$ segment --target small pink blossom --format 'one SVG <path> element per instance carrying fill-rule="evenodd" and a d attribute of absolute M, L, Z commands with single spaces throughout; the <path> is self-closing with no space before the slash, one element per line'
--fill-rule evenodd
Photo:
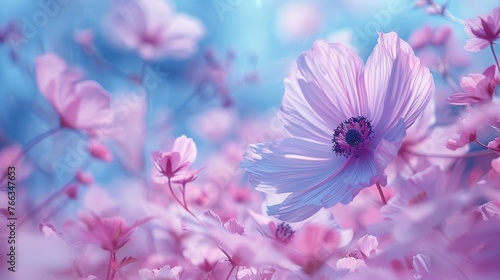
<path fill-rule="evenodd" d="M 496 153 L 500 153 L 500 137 L 496 137 L 496 138 L 489 142 L 488 144 L 488 148 L 490 148 L 492 150 L 498 152 Z"/>
<path fill-rule="evenodd" d="M 353 272 L 358 270 L 358 269 L 366 267 L 365 260 L 377 254 L 378 249 L 377 248 L 379 243 L 376 237 L 371 235 L 365 235 L 358 240 L 358 249 L 356 249 L 350 253 L 346 257 L 342 258 L 337 261 L 337 269 L 348 269 Z"/>
<path fill-rule="evenodd" d="M 487 15 L 483 15 L 478 17 L 474 19 L 469 19 L 465 20 L 465 32 L 472 38 L 467 40 L 466 44 L 464 47 L 465 50 L 473 52 L 477 52 L 493 44 L 500 36 L 500 7 L 496 7 Z"/>
<path fill-rule="evenodd" d="M 500 220 L 500 200 L 496 200 L 498 201 L 490 201 L 478 207 L 475 212 L 481 215 L 482 220 L 484 221 L 488 221 L 492 220 L 496 221 Z M 500 165 L 499 166 L 499 172 L 500 170 Z M 500 160 L 499 159 L 499 164 L 500 164 Z"/>
<path fill-rule="evenodd" d="M 466 77 L 462 77 L 460 85 L 464 92 L 454 94 L 448 97 L 447 100 L 450 104 L 459 105 L 463 105 L 477 103 L 484 103 L 491 102 L 496 89 L 496 82 L 495 77 L 496 69 L 496 65 L 493 65 L 488 68 L 481 74 L 470 74 Z"/>
<path fill-rule="evenodd" d="M 473 107 L 468 104 L 466 113 L 460 118 L 456 125 L 458 137 L 448 140 L 446 146 L 448 149 L 455 150 L 477 140 L 477 134 L 491 127 L 495 128 L 499 131 L 500 127 L 500 106 L 494 102 L 490 102 L 485 104 L 478 104 Z"/>
<path fill-rule="evenodd" d="M 457 125 L 458 132 L 457 130 L 458 137 L 451 139 L 450 138 L 446 144 L 447 148 L 454 151 L 467 145 L 472 142 L 476 141 L 477 137 L 476 132 L 476 128 L 469 123 L 471 122 L 466 119 L 460 119 Z"/>
<path fill-rule="evenodd" d="M 197 151 L 196 145 L 192 139 L 183 135 L 176 139 L 171 147 L 165 152 L 155 151 L 152 156 L 156 171 L 155 179 L 160 182 L 164 182 L 165 177 L 173 181 L 194 178 L 195 174 L 191 171 L 189 169 L 194 160 L 196 159 Z"/>
<path fill-rule="evenodd" d="M 150 220 L 148 219 L 144 219 L 135 223 L 130 226 L 127 223 L 123 218 L 119 217 L 103 218 L 93 214 L 89 215 L 83 214 L 80 218 L 84 225 L 84 228 L 80 224 L 76 224 L 73 222 L 69 222 L 65 225 L 68 227 L 76 227 L 78 232 L 76 234 L 84 241 L 97 244 L 104 250 L 108 251 L 111 253 L 115 253 L 128 242 L 136 229 L 141 225 Z"/>
<path fill-rule="evenodd" d="M 83 76 L 79 70 L 72 69 L 67 66 L 65 61 L 55 54 L 50 53 L 36 57 L 36 79 L 39 90 L 52 105 L 59 115 L 61 119 L 61 126 L 66 127 L 83 130 L 91 136 L 96 136 L 104 131 L 106 124 L 112 123 L 113 113 L 110 107 L 110 98 L 109 93 L 96 82 L 88 80 L 82 80 Z"/>
<path fill-rule="evenodd" d="M 157 60 L 165 58 L 185 58 L 195 53 L 198 47 L 198 42 L 205 36 L 205 29 L 202 23 L 197 19 L 188 15 L 180 13 L 176 13 L 173 5 L 170 1 L 160 0 L 135 0 L 131 1 L 113 1 L 113 7 L 105 22 L 105 26 L 109 36 L 118 45 L 122 45 L 126 48 L 136 50 L 141 57 L 146 60 Z"/>

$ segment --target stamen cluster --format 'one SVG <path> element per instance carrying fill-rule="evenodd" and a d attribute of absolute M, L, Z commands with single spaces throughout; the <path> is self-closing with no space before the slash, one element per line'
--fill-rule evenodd
<path fill-rule="evenodd" d="M 285 243 L 288 243 L 292 241 L 294 236 L 295 231 L 293 230 L 289 224 L 283 222 L 279 224 L 278 225 L 275 234 L 276 239 L 277 239 Z"/>
<path fill-rule="evenodd" d="M 334 130 L 332 142 L 333 146 L 332 151 L 334 151 L 337 156 L 341 155 L 345 157 L 354 156 L 355 158 L 359 158 L 360 152 L 364 149 L 366 144 L 373 138 L 373 128 L 370 121 L 365 117 L 359 116 L 357 117 L 352 117 L 344 121 Z"/>

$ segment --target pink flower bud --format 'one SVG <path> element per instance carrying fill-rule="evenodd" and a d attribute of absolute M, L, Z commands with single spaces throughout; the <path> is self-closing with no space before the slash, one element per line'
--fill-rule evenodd
<path fill-rule="evenodd" d="M 113 156 L 111 152 L 105 145 L 100 142 L 92 140 L 89 146 L 89 150 L 92 156 L 96 158 L 106 162 L 110 162 L 113 160 Z"/>

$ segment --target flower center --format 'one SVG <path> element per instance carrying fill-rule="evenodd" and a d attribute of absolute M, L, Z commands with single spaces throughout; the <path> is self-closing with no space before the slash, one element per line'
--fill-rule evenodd
<path fill-rule="evenodd" d="M 359 158 L 360 152 L 364 149 L 366 144 L 373 138 L 373 131 L 371 123 L 367 118 L 362 116 L 352 117 L 347 120 L 343 121 L 334 131 L 332 140 L 333 146 L 332 151 L 334 151 L 337 156 L 341 155 L 345 157 L 354 156 L 355 158 Z"/>
<path fill-rule="evenodd" d="M 350 146 L 354 146 L 358 145 L 361 141 L 361 135 L 357 130 L 351 129 L 347 131 L 346 136 L 346 141 Z"/>
<path fill-rule="evenodd" d="M 276 239 L 281 241 L 285 243 L 288 243 L 292 241 L 294 236 L 295 231 L 293 231 L 290 225 L 285 223 L 281 223 L 279 224 L 278 225 L 275 234 Z"/>

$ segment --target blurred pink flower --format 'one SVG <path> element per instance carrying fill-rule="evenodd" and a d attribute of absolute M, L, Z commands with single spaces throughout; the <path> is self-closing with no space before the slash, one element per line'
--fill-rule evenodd
<path fill-rule="evenodd" d="M 378 249 L 377 248 L 379 243 L 376 237 L 371 235 L 365 235 L 358 240 L 358 249 L 356 249 L 350 253 L 346 257 L 342 258 L 337 261 L 337 269 L 348 269 L 351 271 L 355 271 L 362 267 L 366 267 L 365 260 L 371 256 L 373 256 L 377 253 Z"/>
<path fill-rule="evenodd" d="M 318 41 L 311 50 L 302 54 L 297 61 L 298 69 L 285 80 L 285 95 L 278 115 L 291 137 L 278 140 L 274 142 L 250 145 L 243 166 L 249 174 L 249 180 L 258 190 L 269 193 L 292 193 L 282 202 L 268 207 L 269 214 L 286 221 L 298 221 L 306 219 L 323 207 L 327 208 L 339 203 L 348 204 L 360 190 L 376 183 L 385 183 L 384 169 L 396 157 L 405 133 L 428 103 L 434 90 L 434 82 L 428 69 L 421 65 L 410 46 L 399 38 L 396 33 L 379 34 L 379 43 L 365 65 L 356 54 L 342 45 Z"/>
<path fill-rule="evenodd" d="M 495 152 L 500 153 L 500 137 L 497 137 L 488 143 L 488 147 L 492 150 L 497 151 Z"/>
<path fill-rule="evenodd" d="M 177 266 L 171 268 L 169 265 L 166 265 L 160 269 L 155 269 L 149 270 L 151 269 L 144 268 L 138 271 L 139 276 L 141 280 L 178 280 L 180 276 L 182 269 L 181 267 Z"/>
<path fill-rule="evenodd" d="M 172 146 L 168 148 L 166 152 L 154 151 L 152 157 L 156 169 L 154 179 L 160 183 L 165 181 L 165 177 L 173 182 L 192 178 L 196 175 L 196 171 L 188 170 L 196 158 L 197 154 L 197 149 L 193 140 L 183 135 L 177 138 L 176 138 Z"/>
<path fill-rule="evenodd" d="M 80 217 L 81 221 L 84 223 L 85 227 L 83 227 L 79 224 L 72 221 L 67 222 L 65 226 L 71 233 L 71 229 L 76 229 L 76 236 L 82 241 L 97 244 L 104 250 L 108 251 L 113 254 L 115 253 L 128 242 L 136 229 L 141 225 L 149 221 L 151 219 L 145 219 L 136 222 L 130 226 L 127 223 L 123 218 L 119 217 L 103 218 L 95 214 L 88 215 L 83 213 Z"/>
<path fill-rule="evenodd" d="M 299 41 L 307 38 L 313 35 L 320 30 L 324 23 L 324 21 L 321 8 L 313 2 L 307 1 L 294 1 L 290 2 L 285 2 L 280 8 L 278 12 L 276 25 L 278 34 L 284 41 Z"/>
<path fill-rule="evenodd" d="M 287 251 L 288 257 L 292 262 L 300 266 L 305 273 L 309 275 L 313 275 L 320 271 L 322 266 L 328 266 L 326 263 L 329 258 L 332 257 L 341 243 L 342 237 L 338 231 L 332 228 L 327 225 L 311 223 L 306 223 L 301 229 L 295 232 L 293 241 L 289 245 L 294 251 Z"/>
<path fill-rule="evenodd" d="M 483 221 L 488 221 L 492 220 L 495 221 L 499 221 L 500 219 L 500 200 L 495 200 L 497 201 L 490 201 L 480 206 L 476 209 L 476 213 L 480 214 Z M 500 170 L 500 160 L 498 160 L 499 168 L 499 172 Z"/>
<path fill-rule="evenodd" d="M 250 210 L 250 215 L 256 223 L 257 231 L 264 236 L 274 239 L 285 244 L 289 244 L 293 240 L 295 232 L 291 226 L 287 223 L 279 222 L 274 219 L 274 218 L 258 214 Z"/>
<path fill-rule="evenodd" d="M 111 124 L 113 117 L 113 113 L 110 107 L 110 98 L 109 93 L 96 82 L 89 80 L 82 80 L 83 76 L 79 70 L 73 69 L 68 67 L 63 59 L 53 53 L 50 53 L 36 57 L 36 79 L 39 90 L 52 105 L 59 115 L 61 119 L 61 126 L 66 127 L 83 130 L 91 136 L 96 136 L 104 132 L 108 124 Z"/>
<path fill-rule="evenodd" d="M 421 60 L 421 63 L 426 66 L 446 77 L 448 76 L 451 68 L 461 68 L 469 64 L 469 60 L 462 48 L 457 47 L 451 28 L 447 26 L 435 27 L 426 25 L 421 28 L 414 31 L 409 38 L 409 43 L 414 49 Z"/>
<path fill-rule="evenodd" d="M 202 23 L 197 19 L 188 15 L 175 12 L 173 4 L 169 1 L 161 0 L 137 0 L 129 1 L 115 0 L 112 9 L 105 22 L 106 29 L 111 40 L 114 40 L 117 45 L 122 45 L 129 49 L 136 50 L 141 57 L 146 60 L 159 60 L 165 58 L 184 58 L 196 53 L 198 46 L 198 42 L 205 36 L 205 29 Z"/>
<path fill-rule="evenodd" d="M 492 98 L 495 93 L 497 83 L 495 77 L 496 69 L 496 65 L 493 65 L 488 68 L 481 74 L 470 74 L 466 77 L 462 77 L 460 85 L 464 92 L 458 93 L 453 94 L 446 99 L 450 104 L 459 105 L 463 105 L 477 103 L 484 103 L 491 102 Z"/>
<path fill-rule="evenodd" d="M 492 160 L 491 163 L 491 168 L 487 175 L 488 181 L 491 182 L 492 185 L 498 187 L 496 188 L 500 188 L 500 157 L 497 158 Z"/>
<path fill-rule="evenodd" d="M 477 140 L 478 131 L 481 132 L 492 127 L 500 131 L 500 105 L 493 102 L 490 102 L 485 104 L 478 104 L 473 107 L 469 105 L 467 107 L 466 113 L 461 117 L 456 125 L 458 137 L 448 140 L 446 146 L 448 149 L 455 150 Z"/>
<path fill-rule="evenodd" d="M 454 175 L 463 172 L 462 166 L 458 166 L 453 169 L 446 172 L 441 170 L 436 166 L 431 166 L 426 169 L 417 173 L 405 181 L 401 183 L 398 194 L 389 200 L 387 204 L 380 209 L 382 220 L 374 224 L 369 227 L 369 232 L 376 235 L 383 233 L 389 233 L 393 240 L 392 246 L 396 246 L 400 243 L 407 245 L 418 240 L 426 236 L 434 230 L 439 229 L 443 225 L 445 220 L 455 213 L 464 209 L 477 195 L 473 192 L 460 191 L 460 177 Z M 469 224 L 463 223 L 454 230 L 458 230 L 465 227 Z M 412 246 L 406 246 L 408 250 Z"/>
<path fill-rule="evenodd" d="M 471 267 L 473 274 L 478 279 L 496 279 L 500 273 L 500 268 L 498 265 L 498 259 L 500 259 L 500 240 L 498 237 L 500 233 L 500 223 L 495 220 L 490 221 L 483 221 L 476 224 L 467 232 L 455 240 L 450 244 L 449 249 L 452 252 L 461 254 L 463 256 L 468 256 L 468 265 L 465 267 Z"/>
<path fill-rule="evenodd" d="M 477 52 L 493 44 L 500 36 L 500 7 L 496 7 L 487 15 L 483 15 L 478 17 L 474 19 L 469 19 L 465 20 L 465 32 L 472 38 L 467 40 L 466 44 L 464 47 L 465 50 L 473 52 Z"/>
<path fill-rule="evenodd" d="M 408 41 L 409 44 L 415 49 L 419 49 L 424 47 L 429 44 L 436 46 L 441 46 L 445 44 L 449 38 L 452 32 L 449 26 L 445 26 L 433 29 L 431 26 L 426 25 L 420 29 L 418 29 L 412 33 Z"/>

